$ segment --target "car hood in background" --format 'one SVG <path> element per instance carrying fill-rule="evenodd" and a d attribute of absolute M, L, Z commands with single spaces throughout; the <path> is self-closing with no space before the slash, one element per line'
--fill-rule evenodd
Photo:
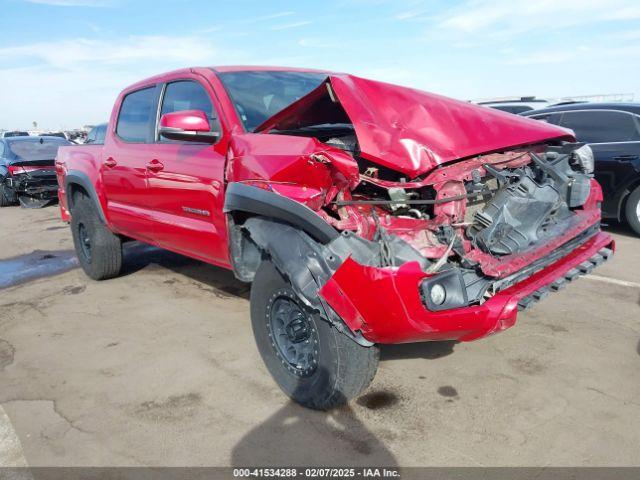
<path fill-rule="evenodd" d="M 403 173 L 412 178 L 424 173 L 441 164 L 468 157 L 556 139 L 575 140 L 566 130 L 549 124 L 488 108 L 413 89 L 343 74 L 330 76 L 316 89 L 265 121 L 254 131 L 267 133 L 273 130 L 289 130 L 311 125 L 348 122 L 353 124 L 363 158 Z"/>

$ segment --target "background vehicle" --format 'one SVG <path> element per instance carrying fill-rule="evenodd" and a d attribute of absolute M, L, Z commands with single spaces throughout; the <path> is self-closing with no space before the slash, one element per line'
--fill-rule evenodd
<path fill-rule="evenodd" d="M 57 192 L 57 184 L 54 166 L 55 157 L 60 146 L 71 145 L 68 141 L 55 137 L 16 136 L 0 139 L 0 206 L 7 206 L 19 202 L 24 208 L 40 208 L 55 200 Z"/>
<path fill-rule="evenodd" d="M 25 131 L 7 131 L 3 132 L 0 132 L 0 138 L 20 137 L 25 136 L 29 136 L 29 133 Z"/>
<path fill-rule="evenodd" d="M 640 236 L 640 104 L 604 103 L 583 103 L 550 107 L 542 110 L 526 112 L 522 115 L 574 130 L 577 140 L 587 143 L 591 148 L 595 157 L 595 175 L 603 190 L 603 217 L 626 221 L 636 233 Z"/>
<path fill-rule="evenodd" d="M 549 100 L 539 99 L 534 96 L 526 96 L 524 97 L 507 97 L 501 98 L 480 100 L 475 102 L 476 104 L 507 112 L 517 114 L 533 110 L 544 108 L 549 106 Z"/>
<path fill-rule="evenodd" d="M 41 136 L 54 137 L 62 138 L 68 140 L 68 137 L 66 133 L 64 132 L 47 132 L 49 133 L 45 133 L 41 134 Z"/>
<path fill-rule="evenodd" d="M 84 143 L 87 144 L 97 144 L 101 145 L 104 144 L 108 123 L 104 123 L 98 125 L 94 127 L 90 130 Z"/>
<path fill-rule="evenodd" d="M 251 319 L 257 345 L 266 366 L 282 390 L 304 406 L 327 409 L 357 396 L 373 380 L 378 364 L 378 344 L 450 339 L 469 341 L 507 329 L 515 324 L 517 313 L 611 257 L 614 241 L 599 229 L 601 190 L 592 178 L 593 156 L 565 129 L 419 91 L 343 74 L 265 67 L 217 67 L 180 70 L 141 81 L 122 92 L 114 105 L 104 143 L 60 148 L 56 164 L 62 220 L 69 221 L 80 265 L 90 277 L 99 280 L 118 276 L 122 265 L 122 241 L 133 238 L 229 269 L 242 281 L 251 282 Z"/>

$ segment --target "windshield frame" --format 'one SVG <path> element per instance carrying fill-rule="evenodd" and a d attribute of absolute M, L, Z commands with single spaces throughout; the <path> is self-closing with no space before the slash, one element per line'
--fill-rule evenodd
<path fill-rule="evenodd" d="M 245 133 L 256 133 L 256 129 L 262 125 L 266 121 L 273 116 L 288 107 L 300 98 L 305 96 L 323 83 L 330 74 L 326 72 L 315 70 L 281 70 L 276 68 L 272 70 L 268 69 L 255 69 L 227 71 L 221 71 L 213 70 L 224 90 L 237 118 L 239 124 Z M 317 78 L 318 82 L 317 85 L 304 95 L 293 100 L 278 111 L 264 118 L 262 122 L 258 123 L 254 128 L 248 128 L 252 125 L 247 125 L 243 119 L 243 115 L 238 109 L 238 105 L 233 94 L 232 94 L 225 78 L 230 76 L 241 74 L 246 74 L 250 75 L 255 74 L 287 75 L 296 76 L 305 76 L 311 78 Z"/>

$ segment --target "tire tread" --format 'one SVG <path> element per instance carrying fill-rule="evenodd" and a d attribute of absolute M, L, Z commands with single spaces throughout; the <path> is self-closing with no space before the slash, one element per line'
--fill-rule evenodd
<path fill-rule="evenodd" d="M 83 269 L 88 276 L 95 280 L 103 280 L 113 278 L 119 275 L 122 267 L 122 242 L 120 238 L 109 230 L 101 221 L 90 199 L 86 195 L 77 194 L 72 211 L 72 220 L 71 225 L 76 253 Z M 82 222 L 90 228 L 93 239 L 91 263 L 87 263 L 84 259 L 76 233 L 78 222 Z"/>
<path fill-rule="evenodd" d="M 13 202 L 11 200 L 7 194 L 7 189 L 5 185 L 0 184 L 0 207 L 4 207 L 11 206 Z"/>

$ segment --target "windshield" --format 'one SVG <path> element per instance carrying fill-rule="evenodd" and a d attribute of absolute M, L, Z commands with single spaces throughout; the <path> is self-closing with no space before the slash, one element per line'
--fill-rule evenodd
<path fill-rule="evenodd" d="M 24 140 L 20 141 L 16 141 L 9 143 L 9 148 L 16 160 L 25 161 L 30 161 L 53 160 L 57 153 L 58 147 L 64 145 L 69 145 L 68 141 L 54 137 L 48 138 L 36 138 L 32 141 L 28 141 Z"/>
<path fill-rule="evenodd" d="M 287 106 L 314 90 L 327 78 L 327 74 L 319 73 L 279 71 L 243 71 L 218 73 L 220 79 L 233 103 L 244 126 L 247 131 L 253 131 L 266 120 Z"/>

